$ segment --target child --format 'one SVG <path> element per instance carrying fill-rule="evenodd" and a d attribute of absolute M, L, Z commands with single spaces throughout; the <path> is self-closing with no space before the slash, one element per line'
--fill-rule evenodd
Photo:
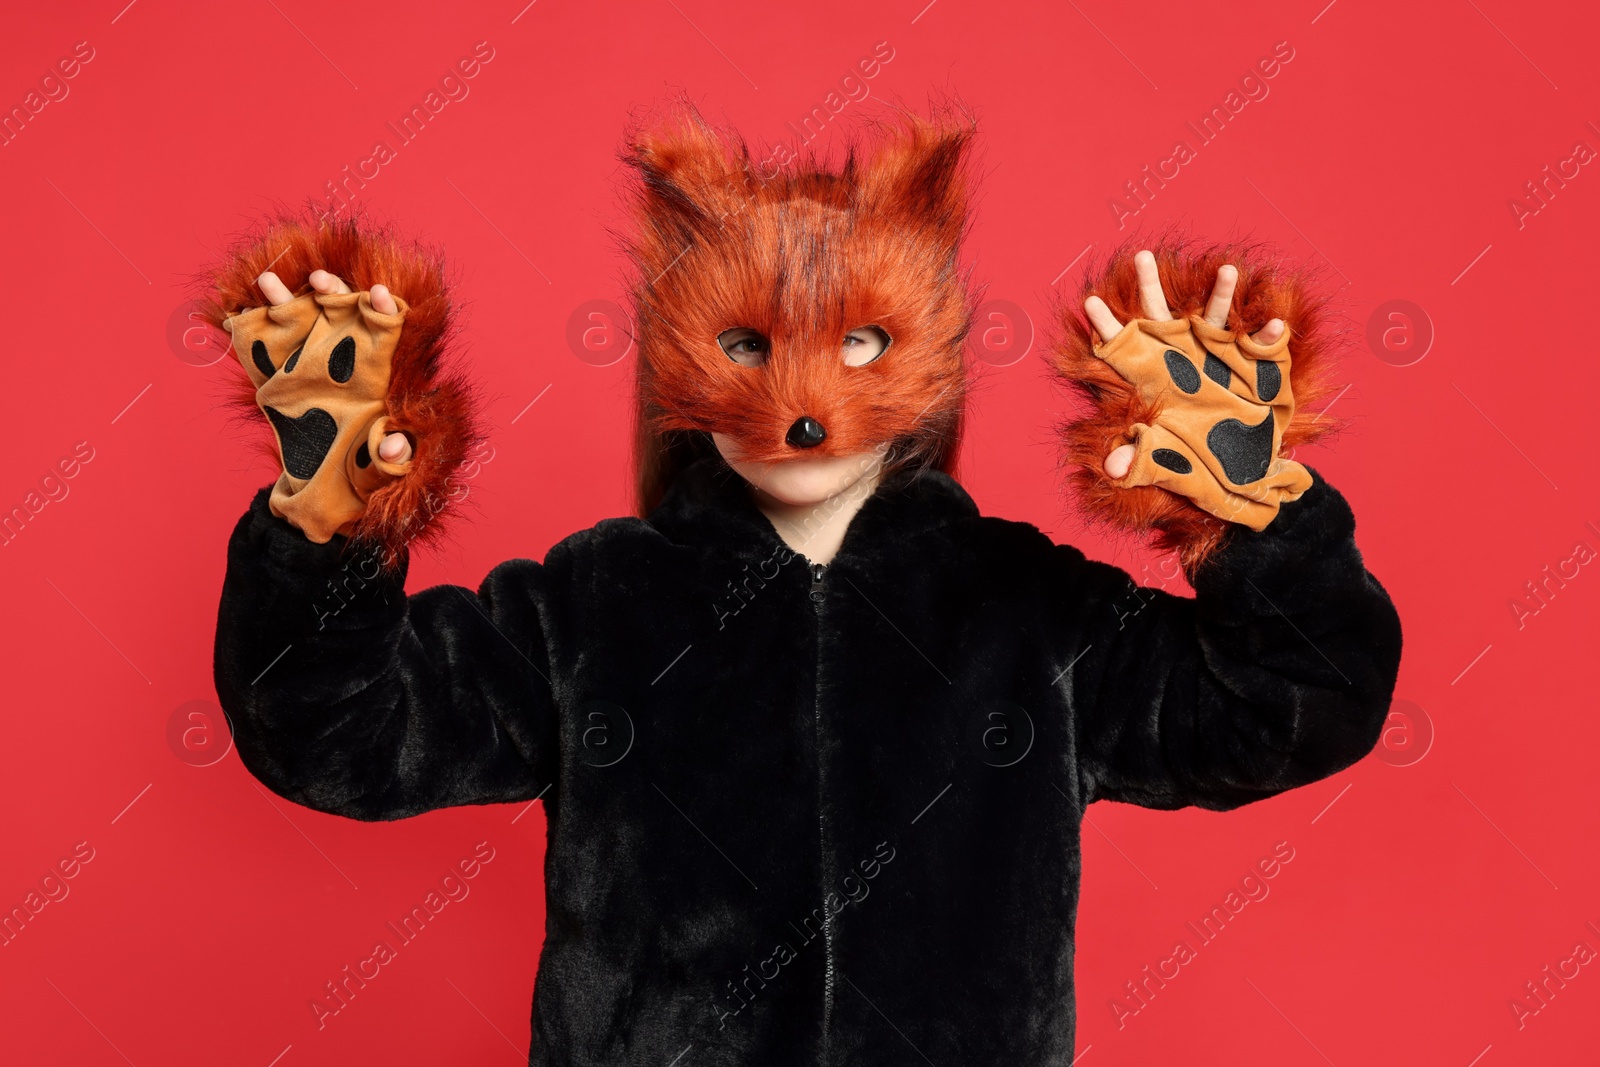
<path fill-rule="evenodd" d="M 605 520 L 531 559 L 501 563 L 479 585 L 403 593 L 408 543 L 433 531 L 476 432 L 469 391 L 440 368 L 450 310 L 436 262 L 352 223 L 278 224 L 217 272 L 212 320 L 227 327 L 284 459 L 284 476 L 257 495 L 232 536 L 216 634 L 215 681 L 246 767 L 282 797 L 364 821 L 402 818 L 446 805 L 543 801 L 547 812 L 546 932 L 533 1003 L 531 1064 L 1068 1064 L 1074 1055 L 1073 954 L 1083 812 L 1095 800 L 1226 810 L 1335 774 L 1375 746 L 1395 682 L 1401 643 L 1398 615 L 1355 547 L 1351 509 L 1331 484 L 1281 452 L 1315 434 L 1304 404 L 1319 393 L 1316 310 L 1297 281 L 1268 265 L 1175 247 L 1113 259 L 1085 308 L 1099 341 L 1072 317 L 1056 363 L 1092 403 L 1065 439 L 1090 514 L 1157 533 L 1182 559 L 1196 598 L 1147 589 L 1024 523 L 984 517 L 952 475 L 962 426 L 969 299 L 957 252 L 966 223 L 969 122 L 908 118 L 838 170 L 804 160 L 771 174 L 693 114 L 633 139 L 625 156 L 636 172 L 637 517 Z"/>

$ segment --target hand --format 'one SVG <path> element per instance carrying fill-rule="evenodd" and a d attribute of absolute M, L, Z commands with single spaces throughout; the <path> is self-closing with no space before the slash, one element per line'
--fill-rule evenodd
<path fill-rule="evenodd" d="M 413 451 L 412 444 L 405 434 L 396 432 L 386 435 L 378 446 L 378 456 L 386 462 L 400 464 L 409 460 Z M 258 277 L 257 285 L 272 306 L 278 306 L 293 299 L 293 295 L 275 273 L 268 271 Z M 327 294 L 344 294 L 353 291 L 343 280 L 327 271 L 318 269 L 309 275 L 308 282 L 316 292 Z M 399 310 L 391 292 L 383 284 L 376 284 L 370 290 L 373 309 L 382 314 L 394 314 Z"/>
<path fill-rule="evenodd" d="M 1134 256 L 1144 317 L 1154 321 L 1169 321 L 1173 320 L 1162 288 L 1154 255 L 1146 249 Z M 1225 327 L 1239 273 L 1233 265 L 1222 265 L 1203 315 L 1207 322 L 1220 328 Z M 1124 328 L 1099 296 L 1090 296 L 1084 304 L 1087 317 L 1103 342 L 1108 343 Z M 1107 475 L 1115 481 L 1126 477 L 1137 452 L 1136 446 L 1130 444 L 1114 449 L 1106 458 L 1103 465 Z M 1283 332 L 1284 324 L 1281 319 L 1273 318 L 1250 338 L 1265 346 L 1276 342 Z"/>

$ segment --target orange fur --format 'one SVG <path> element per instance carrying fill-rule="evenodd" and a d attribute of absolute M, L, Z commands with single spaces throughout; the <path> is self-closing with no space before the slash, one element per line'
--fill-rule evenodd
<path fill-rule="evenodd" d="M 233 312 L 265 303 L 255 280 L 270 268 L 292 292 L 300 288 L 315 269 L 329 270 L 358 292 L 383 283 L 410 304 L 393 362 L 387 405 L 392 422 L 413 437 L 416 453 L 412 472 L 374 491 L 351 535 L 351 542 L 377 551 L 386 568 L 395 566 L 411 542 L 430 543 L 441 535 L 453 501 L 460 493 L 457 470 L 484 438 L 477 414 L 478 392 L 464 374 L 447 366 L 456 338 L 443 254 L 417 243 L 402 241 L 390 227 L 374 224 L 359 214 L 323 220 L 313 205 L 302 212 L 279 210 L 241 235 L 219 261 L 195 278 L 200 315 L 216 329 Z M 226 360 L 235 374 L 227 402 L 256 425 L 265 427 L 248 377 L 235 359 Z M 276 460 L 277 454 L 269 428 L 262 439 Z"/>
<path fill-rule="evenodd" d="M 1136 422 L 1152 423 L 1160 406 L 1141 402 L 1132 386 L 1093 353 L 1094 334 L 1082 312 L 1083 299 L 1098 294 L 1121 323 L 1143 316 L 1133 256 L 1144 245 L 1131 240 L 1087 273 L 1077 300 L 1060 308 L 1061 334 L 1051 358 L 1055 372 L 1088 401 L 1089 410 L 1060 426 L 1064 463 L 1071 465 L 1070 480 L 1089 519 L 1112 528 L 1140 532 L 1155 530 L 1157 548 L 1177 551 L 1188 573 L 1221 544 L 1230 524 L 1203 511 L 1184 498 L 1158 487 L 1117 488 L 1103 475 L 1103 459 L 1118 446 L 1129 443 L 1126 428 Z M 1240 272 L 1228 324 L 1229 329 L 1255 332 L 1276 316 L 1290 325 L 1295 415 L 1283 433 L 1283 454 L 1323 438 L 1342 427 L 1337 417 L 1319 414 L 1331 400 L 1334 327 L 1321 279 L 1308 269 L 1288 267 L 1262 247 L 1254 244 L 1203 245 L 1170 233 L 1152 245 L 1169 307 L 1174 317 L 1203 312 L 1220 265 L 1231 262 Z"/>
<path fill-rule="evenodd" d="M 750 461 L 769 462 L 797 456 L 784 437 L 797 418 L 806 414 L 822 422 L 828 438 L 806 454 L 812 457 L 857 455 L 890 442 L 888 470 L 928 466 L 954 471 L 967 383 L 962 350 L 972 314 L 967 279 L 957 257 L 967 227 L 968 157 L 974 131 L 970 117 L 950 110 L 926 120 L 905 112 L 879 127 L 868 149 L 851 146 L 839 167 L 813 154 L 763 171 L 739 136 L 713 129 L 686 103 L 663 122 L 631 135 L 622 156 L 639 176 L 633 198 L 634 231 L 626 243 L 636 274 L 632 285 L 638 344 L 635 407 L 636 504 L 641 515 L 654 508 L 681 467 L 712 450 L 711 431 L 734 437 Z M 718 348 L 717 335 L 736 326 L 757 329 L 771 341 L 771 356 L 759 369 L 735 364 Z M 892 338 L 887 352 L 866 366 L 846 367 L 839 353 L 846 332 L 876 324 Z"/>

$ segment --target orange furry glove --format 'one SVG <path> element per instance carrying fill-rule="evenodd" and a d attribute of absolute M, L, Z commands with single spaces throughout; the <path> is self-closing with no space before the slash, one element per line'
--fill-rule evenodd
<path fill-rule="evenodd" d="M 1114 253 L 1102 269 L 1085 277 L 1077 302 L 1062 305 L 1062 328 L 1052 356 L 1053 368 L 1088 404 L 1060 429 L 1071 481 L 1087 518 L 1107 527 L 1154 535 L 1157 549 L 1176 551 L 1189 574 L 1235 530 L 1266 530 L 1283 503 L 1295 500 L 1312 486 L 1313 473 L 1290 457 L 1294 450 L 1340 428 L 1326 410 L 1331 393 L 1326 301 L 1312 275 L 1252 246 L 1207 246 L 1173 238 L 1153 250 L 1171 322 L 1146 318 L 1133 245 Z M 1226 328 L 1213 327 L 1203 316 L 1223 264 L 1239 269 Z M 1122 329 L 1106 342 L 1077 311 L 1089 296 L 1099 296 Z M 1113 480 L 1104 469 L 1109 454 L 1131 443 L 1137 452 L 1125 477 Z M 1249 335 L 1275 317 L 1286 323 L 1283 334 L 1271 345 L 1257 345 Z"/>
<path fill-rule="evenodd" d="M 1152 423 L 1136 422 L 1128 431 L 1137 452 L 1126 476 L 1112 483 L 1121 488 L 1155 485 L 1184 496 L 1209 514 L 1260 531 L 1273 521 L 1281 502 L 1297 499 L 1312 483 L 1311 474 L 1298 462 L 1277 458 L 1284 429 L 1294 417 L 1295 404 L 1290 376 L 1289 328 L 1272 345 L 1259 345 L 1247 335 L 1211 325 L 1197 314 L 1168 321 L 1132 320 L 1108 343 L 1094 345 L 1094 352 L 1137 389 L 1140 398 L 1160 411 Z"/>
<path fill-rule="evenodd" d="M 316 294 L 307 287 L 284 305 L 248 309 L 224 320 L 235 354 L 256 387 L 256 402 L 273 429 L 284 469 L 270 493 L 269 508 L 304 532 L 313 542 L 326 543 L 336 533 L 350 534 L 373 492 L 390 478 L 408 474 L 412 463 L 394 464 L 381 459 L 377 449 L 389 426 L 385 405 L 394 354 L 409 305 L 396 295 L 397 313 L 385 315 L 373 309 L 369 291 L 335 294 Z"/>
<path fill-rule="evenodd" d="M 410 545 L 436 539 L 466 496 L 479 466 L 474 460 L 484 442 L 475 389 L 465 374 L 450 367 L 454 308 L 447 285 L 444 254 L 359 217 L 325 218 L 313 210 L 304 214 L 279 214 L 242 235 L 220 260 L 194 275 L 197 302 L 205 321 L 228 335 L 239 368 L 231 405 L 253 425 L 271 432 L 256 439 L 280 464 L 268 508 L 320 544 L 344 535 L 351 545 L 372 551 L 385 569 L 398 568 Z M 383 461 L 377 449 L 386 434 L 404 432 L 412 442 L 412 455 L 403 465 Z M 282 305 L 264 308 L 258 280 L 270 270 L 293 296 Z M 320 268 L 343 280 L 353 293 L 318 294 L 307 281 Z M 396 313 L 381 314 L 372 306 L 371 290 L 380 283 L 395 294 Z"/>

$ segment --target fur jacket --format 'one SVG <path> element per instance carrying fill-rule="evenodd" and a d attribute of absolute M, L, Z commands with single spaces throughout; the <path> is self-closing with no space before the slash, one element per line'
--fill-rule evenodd
<path fill-rule="evenodd" d="M 864 502 L 832 563 L 816 567 L 786 547 L 719 456 L 689 465 L 647 518 L 608 519 L 553 546 L 542 563 L 520 558 L 494 567 L 477 590 L 443 585 L 406 596 L 403 575 L 349 553 L 343 535 L 318 545 L 270 512 L 262 490 L 232 533 L 215 643 L 215 681 L 245 767 L 280 796 L 314 809 L 362 820 L 393 820 L 449 805 L 543 801 L 547 815 L 546 929 L 532 1006 L 530 1065 L 1067 1065 L 1074 1053 L 1074 940 L 1083 811 L 1097 799 L 1161 808 L 1231 809 L 1335 774 L 1374 748 L 1389 706 L 1401 652 L 1400 621 L 1383 587 L 1363 566 L 1347 501 L 1320 476 L 1261 533 L 1235 526 L 1193 574 L 1194 599 L 1151 589 L 1022 523 L 983 516 L 956 480 L 936 470 L 895 476 Z"/>

